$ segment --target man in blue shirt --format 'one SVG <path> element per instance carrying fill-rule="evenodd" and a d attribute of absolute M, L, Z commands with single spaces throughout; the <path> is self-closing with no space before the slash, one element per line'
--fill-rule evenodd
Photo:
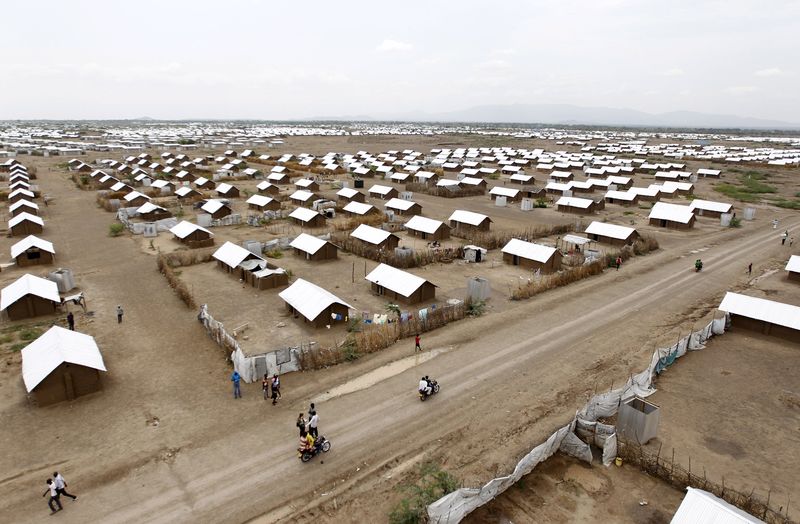
<path fill-rule="evenodd" d="M 237 371 L 234 371 L 231 377 L 231 381 L 233 382 L 233 386 L 234 398 L 241 398 L 240 381 L 241 377 Z"/>

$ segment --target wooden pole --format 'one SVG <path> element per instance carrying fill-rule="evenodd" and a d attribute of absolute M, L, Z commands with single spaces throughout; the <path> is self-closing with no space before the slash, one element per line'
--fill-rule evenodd
<path fill-rule="evenodd" d="M 771 496 L 771 488 L 768 492 L 768 495 L 767 500 L 765 506 L 764 512 L 762 516 L 762 519 L 765 519 L 768 511 L 769 509 L 770 500 Z"/>
<path fill-rule="evenodd" d="M 354 283 L 354 278 L 355 266 L 355 262 L 353 262 L 352 265 L 352 273 L 351 277 L 352 279 L 352 283 Z"/>
<path fill-rule="evenodd" d="M 673 476 L 674 470 L 675 461 L 674 456 L 674 446 L 672 449 L 671 472 L 670 470 L 670 479 L 671 481 Z"/>

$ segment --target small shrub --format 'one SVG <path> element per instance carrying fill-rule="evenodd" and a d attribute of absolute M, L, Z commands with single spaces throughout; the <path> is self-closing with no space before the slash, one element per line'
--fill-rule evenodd
<path fill-rule="evenodd" d="M 389 514 L 389 523 L 394 524 L 416 524 L 426 522 L 427 518 L 427 506 L 443 496 L 456 490 L 460 487 L 460 482 L 457 477 L 441 469 L 438 465 L 431 463 L 425 463 L 420 466 L 420 480 L 415 484 L 400 486 L 407 496 L 401 500 Z"/>
<path fill-rule="evenodd" d="M 737 228 L 741 227 L 741 219 L 737 218 L 732 218 L 730 222 L 729 227 L 733 228 Z"/>
<path fill-rule="evenodd" d="M 31 341 L 37 339 L 42 334 L 42 330 L 35 328 L 28 328 L 23 330 L 19 334 L 19 339 L 23 341 Z"/>
<path fill-rule="evenodd" d="M 123 224 L 119 223 L 113 223 L 109 225 L 109 236 L 114 237 L 116 237 L 122 234 L 125 228 Z"/>
<path fill-rule="evenodd" d="M 263 253 L 269 258 L 273 258 L 278 259 L 282 258 L 284 254 L 282 250 L 278 248 L 275 248 L 265 252 Z"/>
<path fill-rule="evenodd" d="M 477 317 L 482 316 L 485 312 L 486 306 L 486 302 L 482 300 L 475 301 L 467 301 L 467 315 L 473 317 Z"/>
<path fill-rule="evenodd" d="M 548 203 L 546 199 L 544 198 L 540 198 L 536 200 L 535 207 L 538 208 L 546 208 L 548 207 Z"/>
<path fill-rule="evenodd" d="M 356 346 L 355 342 L 352 338 L 348 338 L 347 340 L 339 349 L 342 354 L 343 361 L 351 362 L 358 359 L 360 355 Z"/>

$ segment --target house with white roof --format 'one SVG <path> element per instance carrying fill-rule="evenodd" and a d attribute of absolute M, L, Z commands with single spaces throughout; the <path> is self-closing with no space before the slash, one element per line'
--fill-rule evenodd
<path fill-rule="evenodd" d="M 592 240 L 613 245 L 625 245 L 634 243 L 639 237 L 638 232 L 633 228 L 597 221 L 593 221 L 585 231 L 587 237 Z"/>
<path fill-rule="evenodd" d="M 639 195 L 634 192 L 614 190 L 608 190 L 605 195 L 604 198 L 607 203 L 620 205 L 626 207 L 637 206 L 639 202 Z"/>
<path fill-rule="evenodd" d="M 298 207 L 289 214 L 289 218 L 294 222 L 301 226 L 315 228 L 325 226 L 326 221 L 326 217 L 317 211 L 304 207 Z"/>
<path fill-rule="evenodd" d="M 352 201 L 343 207 L 343 211 L 350 216 L 359 216 L 363 217 L 373 213 L 378 213 L 379 211 L 375 206 L 365 203 Z"/>
<path fill-rule="evenodd" d="M 503 259 L 506 263 L 546 274 L 558 271 L 561 267 L 562 254 L 559 250 L 555 248 L 514 238 L 510 240 L 502 249 Z"/>
<path fill-rule="evenodd" d="M 267 210 L 277 211 L 281 209 L 281 203 L 273 198 L 258 194 L 253 194 L 246 201 L 249 209 L 263 212 Z"/>
<path fill-rule="evenodd" d="M 8 228 L 11 236 L 25 236 L 42 233 L 44 224 L 43 219 L 37 216 L 24 211 L 10 218 L 8 222 Z"/>
<path fill-rule="evenodd" d="M 338 258 L 338 250 L 337 246 L 328 241 L 319 238 L 305 233 L 302 233 L 289 244 L 293 249 L 295 254 L 309 261 L 331 260 Z"/>
<path fill-rule="evenodd" d="M 727 292 L 718 308 L 721 312 L 729 313 L 733 329 L 739 328 L 756 331 L 766 335 L 776 336 L 795 343 L 800 343 L 800 307 L 793 305 L 731 292 Z"/>
<path fill-rule="evenodd" d="M 385 200 L 387 200 L 398 197 L 399 194 L 396 188 L 376 184 L 369 188 L 368 192 L 371 197 L 379 198 Z"/>
<path fill-rule="evenodd" d="M 106 368 L 101 354 L 93 337 L 57 326 L 53 327 L 21 350 L 22 362 L 22 377 L 27 391 L 39 407 L 73 399 L 101 390 L 100 371 L 105 372 Z"/>
<path fill-rule="evenodd" d="M 29 235 L 11 246 L 11 257 L 19 267 L 24 267 L 34 265 L 52 264 L 54 262 L 55 254 L 54 246 L 51 242 L 41 239 L 33 235 Z"/>
<path fill-rule="evenodd" d="M 349 310 L 354 308 L 328 291 L 299 277 L 292 285 L 279 293 L 279 297 L 283 299 L 289 312 L 293 314 L 296 318 L 301 317 L 315 328 L 320 328 L 332 325 L 336 322 L 344 322 L 349 316 Z"/>
<path fill-rule="evenodd" d="M 482 214 L 464 210 L 455 210 L 448 219 L 451 228 L 463 233 L 483 231 L 489 231 L 492 220 L 487 216 Z"/>
<path fill-rule="evenodd" d="M 56 283 L 30 274 L 25 274 L 4 288 L 0 292 L 0 311 L 6 311 L 9 320 L 17 320 L 55 313 L 57 306 L 61 305 L 61 300 Z"/>
<path fill-rule="evenodd" d="M 9 206 L 9 213 L 12 217 L 20 214 L 24 212 L 29 214 L 39 216 L 39 206 L 33 202 L 26 200 L 19 200 Z"/>
<path fill-rule="evenodd" d="M 515 189 L 502 186 L 494 186 L 489 192 L 490 198 L 495 201 L 499 197 L 505 197 L 507 202 L 511 203 L 519 201 L 522 197 L 522 193 L 519 189 Z"/>
<path fill-rule="evenodd" d="M 671 520 L 669 524 L 765 524 L 761 520 L 730 504 L 711 493 L 697 488 L 687 487 L 687 493 Z"/>
<path fill-rule="evenodd" d="M 422 206 L 414 201 L 396 198 L 392 198 L 384 204 L 384 209 L 393 211 L 396 215 L 403 216 L 417 215 L 422 213 Z"/>
<path fill-rule="evenodd" d="M 213 220 L 218 220 L 232 214 L 232 209 L 227 203 L 221 200 L 213 199 L 208 199 L 200 208 L 200 210 L 211 215 Z"/>
<path fill-rule="evenodd" d="M 578 214 L 592 214 L 595 212 L 604 208 L 604 199 L 597 200 L 575 197 L 569 197 L 561 196 L 556 202 L 556 207 L 558 211 L 562 212 Z"/>
<path fill-rule="evenodd" d="M 405 223 L 406 230 L 413 236 L 418 237 L 424 240 L 436 241 L 448 239 L 450 236 L 450 227 L 443 222 L 420 216 L 415 216 Z"/>
<path fill-rule="evenodd" d="M 349 238 L 355 239 L 372 248 L 393 251 L 399 245 L 400 239 L 398 236 L 388 231 L 370 226 L 365 224 L 360 224 L 354 231 L 350 233 Z"/>
<path fill-rule="evenodd" d="M 381 263 L 364 278 L 371 283 L 372 292 L 393 301 L 400 301 L 408 305 L 434 300 L 436 286 L 429 281 L 406 271 L 401 270 L 389 265 Z"/>
<path fill-rule="evenodd" d="M 732 213 L 733 211 L 733 205 L 731 204 L 713 201 L 698 199 L 694 199 L 689 204 L 689 208 L 698 216 L 702 216 L 718 218 L 723 214 Z"/>
<path fill-rule="evenodd" d="M 263 268 L 268 266 L 267 259 L 231 242 L 227 241 L 213 253 L 212 257 L 216 260 L 219 268 L 240 279 L 245 279 L 245 271 L 251 271 Z"/>
<path fill-rule="evenodd" d="M 169 230 L 175 237 L 179 241 L 187 245 L 191 248 L 206 247 L 213 245 L 214 241 L 212 232 L 196 224 L 183 220 Z"/>
<path fill-rule="evenodd" d="M 649 215 L 649 224 L 655 226 L 676 229 L 689 229 L 693 227 L 695 220 L 695 215 L 692 209 L 688 206 L 674 204 L 662 202 L 658 202 L 654 204 Z"/>
<path fill-rule="evenodd" d="M 789 260 L 785 268 L 788 273 L 788 279 L 796 281 L 800 281 L 800 255 L 792 255 Z"/>

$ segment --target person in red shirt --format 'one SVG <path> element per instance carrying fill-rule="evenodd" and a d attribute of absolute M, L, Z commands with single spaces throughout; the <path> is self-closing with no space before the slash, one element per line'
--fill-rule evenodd
<path fill-rule="evenodd" d="M 417 334 L 415 336 L 415 352 L 418 351 L 422 351 L 420 344 L 420 336 L 421 335 Z"/>

